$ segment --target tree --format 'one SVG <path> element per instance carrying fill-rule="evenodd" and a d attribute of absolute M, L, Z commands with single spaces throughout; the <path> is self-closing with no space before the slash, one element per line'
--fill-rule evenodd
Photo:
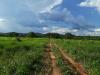
<path fill-rule="evenodd" d="M 63 35 L 56 33 L 47 33 L 46 36 L 50 38 L 63 38 Z"/>
<path fill-rule="evenodd" d="M 65 38 L 70 39 L 72 39 L 76 36 L 70 33 L 65 33 Z"/>
<path fill-rule="evenodd" d="M 11 32 L 6 34 L 10 37 L 17 37 L 19 34 L 15 32 Z"/>
<path fill-rule="evenodd" d="M 27 37 L 32 37 L 30 38 L 36 37 L 36 33 L 32 32 L 28 32 L 30 33 L 27 33 Z"/>

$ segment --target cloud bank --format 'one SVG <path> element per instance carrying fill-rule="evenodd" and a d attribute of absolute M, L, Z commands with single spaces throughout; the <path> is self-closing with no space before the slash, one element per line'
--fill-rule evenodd
<path fill-rule="evenodd" d="M 95 8 L 100 14 L 100 0 L 85 0 L 85 1 L 80 3 L 79 5 L 82 7 L 90 7 Z"/>
<path fill-rule="evenodd" d="M 64 1 L 62 0 L 9 0 L 11 1 L 7 0 L 0 0 L 0 32 L 10 32 L 14 31 L 19 32 L 28 32 L 32 31 L 36 32 L 40 32 L 42 31 L 42 27 L 45 25 L 41 24 L 42 19 L 41 21 L 38 16 L 39 14 L 40 13 L 49 12 L 56 6 L 62 3 Z"/>
<path fill-rule="evenodd" d="M 24 33 L 33 31 L 34 32 L 43 32 L 41 33 L 53 32 L 63 34 L 68 32 L 77 34 L 81 33 L 85 31 L 94 31 L 91 29 L 95 27 L 89 23 L 84 19 L 86 18 L 81 15 L 77 16 L 74 16 L 68 8 L 65 8 L 60 5 L 63 3 L 63 0 L 9 0 L 11 1 L 7 0 L 0 0 L 0 32 L 22 32 Z M 81 5 L 85 3 L 81 3 L 80 5 Z"/>
<path fill-rule="evenodd" d="M 52 27 L 56 26 L 57 28 L 57 25 L 59 29 L 60 27 L 64 34 L 65 31 L 65 34 L 68 30 L 69 27 L 70 30 L 74 29 L 72 30 L 85 31 L 92 31 L 92 28 L 94 28 L 94 26 L 88 23 L 82 15 L 81 17 L 81 15 L 76 17 L 72 15 L 72 13 L 66 8 L 61 9 L 60 7 L 56 7 L 58 8 L 54 8 L 51 12 L 48 12 L 40 14 L 41 19 L 45 21 L 42 22 L 45 24 L 47 24 Z M 57 30 L 54 31 L 58 32 L 61 31 L 59 30 L 61 29 Z M 65 27 L 67 28 L 64 28 Z"/>
<path fill-rule="evenodd" d="M 53 8 L 58 5 L 62 4 L 63 0 L 25 0 L 26 4 L 32 11 L 37 13 L 38 12 L 42 12 L 40 13 L 46 12 L 50 12 L 52 8 Z"/>

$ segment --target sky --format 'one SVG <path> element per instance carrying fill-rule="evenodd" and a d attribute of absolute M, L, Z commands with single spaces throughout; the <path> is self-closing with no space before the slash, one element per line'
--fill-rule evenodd
<path fill-rule="evenodd" d="M 24 33 L 31 32 L 46 33 L 50 32 L 63 34 L 67 33 L 71 33 L 77 35 L 91 35 L 100 36 L 100 0 L 0 0 L 0 32 L 5 32 L 3 33 L 10 32 L 17 32 Z"/>

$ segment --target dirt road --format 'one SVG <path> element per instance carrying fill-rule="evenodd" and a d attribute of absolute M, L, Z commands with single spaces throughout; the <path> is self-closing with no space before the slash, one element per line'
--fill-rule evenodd
<path fill-rule="evenodd" d="M 84 68 L 82 64 L 79 63 L 74 61 L 73 58 L 72 58 L 68 55 L 70 54 L 64 53 L 63 49 L 59 48 L 55 43 L 54 45 L 57 49 L 58 47 L 58 49 L 60 52 L 62 56 L 63 59 L 64 57 L 64 60 L 68 62 L 72 67 L 73 69 L 74 67 L 75 71 L 76 71 L 80 74 L 78 75 L 88 75 L 88 74 Z"/>
<path fill-rule="evenodd" d="M 50 42 L 48 49 L 49 56 L 51 61 L 52 72 L 51 75 L 62 75 L 59 68 L 56 64 L 56 60 L 57 62 L 56 58 L 51 49 L 52 49 L 52 46 Z"/>

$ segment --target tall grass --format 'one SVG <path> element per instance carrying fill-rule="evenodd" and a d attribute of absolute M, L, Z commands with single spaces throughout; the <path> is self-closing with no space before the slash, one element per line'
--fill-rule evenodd
<path fill-rule="evenodd" d="M 100 75 L 100 70 L 99 72 L 100 68 L 99 65 L 100 67 L 100 41 L 90 40 L 70 40 L 62 39 L 64 40 L 56 39 L 55 40 L 56 44 L 60 45 L 58 46 L 65 49 L 63 50 L 68 53 L 78 62 L 79 62 L 84 65 L 85 69 L 86 68 L 90 75 Z"/>
<path fill-rule="evenodd" d="M 26 39 L 25 38 L 20 40 L 22 41 L 20 42 L 18 41 L 14 38 L 8 38 L 4 37 L 6 38 L 0 38 L 0 75 L 34 75 L 38 73 L 39 73 L 37 69 L 35 68 L 41 68 L 42 64 L 41 66 L 42 62 L 41 61 L 44 54 L 44 52 L 45 44 L 47 43 L 47 39 L 39 39 L 33 38 L 35 39 L 30 38 Z M 38 62 L 39 64 L 36 63 Z"/>

